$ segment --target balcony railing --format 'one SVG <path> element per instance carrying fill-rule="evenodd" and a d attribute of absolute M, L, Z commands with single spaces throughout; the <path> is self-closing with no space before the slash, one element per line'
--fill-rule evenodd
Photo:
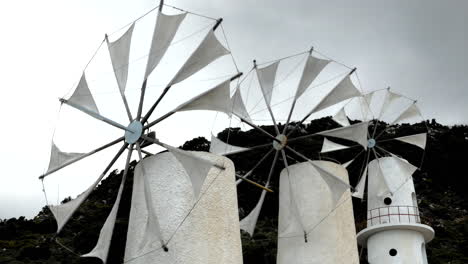
<path fill-rule="evenodd" d="M 398 223 L 416 223 L 420 224 L 421 222 L 420 216 L 419 212 L 418 207 L 412 206 L 387 206 L 373 209 L 368 211 L 367 220 L 367 225 L 368 227 L 381 224 Z"/>

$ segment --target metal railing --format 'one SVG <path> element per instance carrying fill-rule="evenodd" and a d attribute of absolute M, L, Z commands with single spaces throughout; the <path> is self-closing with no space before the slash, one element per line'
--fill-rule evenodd
<path fill-rule="evenodd" d="M 418 207 L 414 206 L 387 206 L 385 207 L 381 207 L 369 210 L 367 216 L 367 225 L 368 227 L 381 224 L 398 223 L 416 223 L 420 224 L 421 220 Z"/>

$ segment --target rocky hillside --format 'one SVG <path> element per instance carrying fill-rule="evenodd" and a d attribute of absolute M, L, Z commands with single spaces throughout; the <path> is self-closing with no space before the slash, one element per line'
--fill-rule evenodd
<path fill-rule="evenodd" d="M 429 132 L 427 147 L 421 169 L 413 175 L 422 217 L 422 221 L 433 227 L 437 236 L 427 247 L 428 259 L 431 264 L 447 263 L 454 264 L 468 263 L 468 199 L 466 169 L 468 162 L 468 126 L 442 126 L 433 120 L 421 124 L 396 126 L 383 134 L 381 138 L 417 133 L 428 128 Z M 78 258 L 79 254 L 86 253 L 94 247 L 101 227 L 113 204 L 123 171 L 116 170 L 111 172 L 84 204 L 58 237 L 54 237 L 55 221 L 48 209 L 44 208 L 34 219 L 16 218 L 0 220 L 0 263 L 101 263 L 97 259 L 87 258 Z M 278 199 L 276 195 L 267 195 L 255 234 L 252 238 L 242 233 L 244 258 L 244 263 L 248 264 L 275 263 L 276 247 L 276 230 L 278 210 Z M 122 263 L 130 205 L 134 160 L 132 164 L 119 211 L 108 263 Z M 342 152 L 338 155 L 318 156 L 322 139 L 317 137 L 313 137 L 290 145 L 311 159 L 331 159 L 343 162 L 349 160 L 349 157 L 358 154 L 352 150 Z M 222 131 L 218 136 L 224 140 L 228 137 L 231 144 L 242 146 L 252 146 L 271 142 L 256 131 L 243 132 L 239 128 Z M 244 217 L 255 205 L 261 191 L 252 185 L 243 183 L 238 186 L 240 217 Z M 245 154 L 229 156 L 236 164 L 236 170 L 240 173 L 247 172 L 266 151 L 260 149 Z M 389 144 L 386 148 L 393 153 L 401 155 L 414 164 L 420 164 L 422 152 L 418 149 L 399 144 Z M 327 117 L 305 125 L 295 133 L 292 137 L 332 128 L 336 125 Z M 365 225 L 366 203 L 354 199 L 356 226 L 359 230 Z M 185 143 L 181 148 L 189 150 L 208 150 L 209 142 L 203 138 L 197 138 Z M 251 177 L 256 181 L 264 182 L 272 160 L 266 159 Z M 355 184 L 359 175 L 361 160 L 356 160 L 356 165 L 349 166 L 351 183 Z M 271 187 L 277 194 L 278 190 L 277 180 L 282 166 L 278 165 Z M 289 162 L 300 161 L 298 157 L 291 156 Z M 365 251 L 363 251 L 361 263 L 365 263 Z M 263 128 L 273 132 L 271 127 Z"/>

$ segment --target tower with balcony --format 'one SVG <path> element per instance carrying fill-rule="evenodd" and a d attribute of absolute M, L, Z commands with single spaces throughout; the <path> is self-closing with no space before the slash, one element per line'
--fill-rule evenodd
<path fill-rule="evenodd" d="M 372 264 L 388 264 L 399 263 L 424 264 L 428 263 L 426 253 L 426 244 L 434 238 L 434 230 L 429 226 L 421 223 L 413 181 L 411 175 L 414 171 L 409 163 L 397 157 L 383 157 L 370 162 L 368 166 L 368 183 L 367 204 L 368 208 L 367 217 L 367 227 L 358 233 L 357 238 L 360 245 L 367 248 L 368 256 L 368 262 Z"/>

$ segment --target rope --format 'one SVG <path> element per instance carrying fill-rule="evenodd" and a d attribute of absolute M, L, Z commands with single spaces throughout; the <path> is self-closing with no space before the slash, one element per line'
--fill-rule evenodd
<path fill-rule="evenodd" d="M 209 19 L 216 21 L 218 20 L 215 18 L 204 15 L 197 13 L 189 11 L 173 6 L 166 4 L 163 5 L 166 6 L 182 12 L 186 12 L 193 15 Z"/>
<path fill-rule="evenodd" d="M 221 26 L 222 33 L 224 37 L 225 41 L 229 51 L 230 51 L 230 55 L 232 59 L 234 65 L 238 73 L 240 72 L 240 71 L 232 53 L 232 51 L 230 47 L 229 43 L 227 39 L 223 25 L 221 23 L 220 27 Z"/>

